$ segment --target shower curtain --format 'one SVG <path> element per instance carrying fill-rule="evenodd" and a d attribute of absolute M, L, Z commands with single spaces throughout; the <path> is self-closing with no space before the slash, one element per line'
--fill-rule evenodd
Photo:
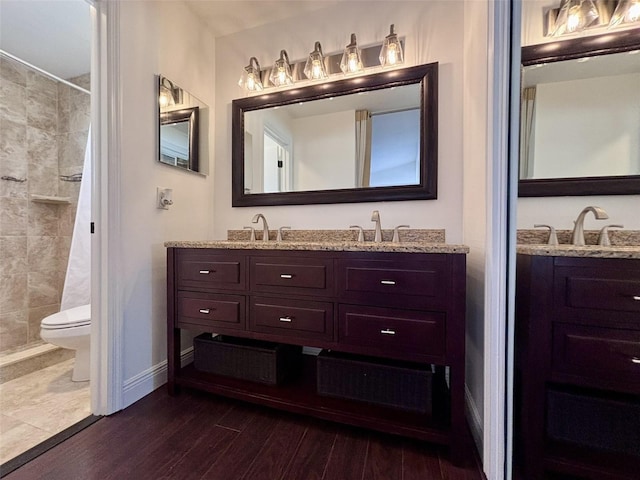
<path fill-rule="evenodd" d="M 80 188 L 68 263 L 63 290 L 61 304 L 61 310 L 89 304 L 91 300 L 91 236 L 90 232 L 91 210 L 91 128 L 89 128 L 84 160 L 81 184 Z"/>

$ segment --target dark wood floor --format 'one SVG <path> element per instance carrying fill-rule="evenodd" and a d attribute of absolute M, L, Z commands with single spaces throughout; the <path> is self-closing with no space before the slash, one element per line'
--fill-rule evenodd
<path fill-rule="evenodd" d="M 465 466 L 455 467 L 449 462 L 446 451 L 436 446 L 267 409 L 188 390 L 172 398 L 161 388 L 130 407 L 112 416 L 104 418 L 5 477 L 9 480 L 137 479 L 205 479 L 238 480 L 242 479 L 331 480 L 429 480 L 433 479 L 462 480 L 483 479 L 476 456 L 470 453 Z"/>

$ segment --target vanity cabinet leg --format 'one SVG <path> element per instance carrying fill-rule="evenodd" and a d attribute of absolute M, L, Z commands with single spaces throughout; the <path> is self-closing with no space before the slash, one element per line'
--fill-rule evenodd
<path fill-rule="evenodd" d="M 167 383 L 168 393 L 173 396 L 179 394 L 179 389 L 175 382 L 176 374 L 180 367 L 180 354 L 181 334 L 180 329 L 171 327 L 168 328 L 168 354 L 167 358 L 168 372 L 168 379 Z"/>

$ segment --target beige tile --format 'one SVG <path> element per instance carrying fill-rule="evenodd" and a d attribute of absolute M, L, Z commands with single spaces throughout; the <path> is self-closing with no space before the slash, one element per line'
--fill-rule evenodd
<path fill-rule="evenodd" d="M 60 250 L 58 237 L 48 236 L 28 236 L 28 273 L 39 272 L 45 273 L 59 269 L 59 254 Z"/>
<path fill-rule="evenodd" d="M 19 311 L 27 308 L 28 293 L 27 289 L 28 283 L 28 274 L 24 273 L 25 274 L 8 275 L 4 275 L 0 277 L 2 288 L 0 288 L 0 313 L 4 314 L 7 313 Z"/>
<path fill-rule="evenodd" d="M 71 200 L 74 204 L 62 206 L 59 207 L 58 236 L 66 236 L 70 237 L 73 233 L 74 224 L 75 220 L 76 208 L 75 202 L 78 200 L 72 198 Z M 60 192 L 62 196 L 70 196 L 69 193 L 71 192 Z"/>
<path fill-rule="evenodd" d="M 40 326 L 43 319 L 48 316 L 60 311 L 60 303 L 40 307 L 30 308 L 28 310 L 27 339 L 28 342 L 35 342 L 41 340 L 40 333 Z"/>
<path fill-rule="evenodd" d="M 75 208 L 77 204 L 81 182 L 60 180 L 58 185 L 59 191 L 59 195 L 63 197 L 68 197 L 72 205 L 67 208 Z M 78 172 L 82 171 L 82 167 L 78 167 L 74 170 L 70 170 L 73 171 Z M 75 209 L 72 217 L 75 218 Z"/>
<path fill-rule="evenodd" d="M 21 178 L 25 178 L 27 173 L 27 164 L 26 160 L 27 146 L 27 129 L 26 124 L 12 121 L 3 117 L 0 120 L 0 163 L 2 170 L 2 175 L 9 175 Z"/>
<path fill-rule="evenodd" d="M 27 124 L 26 94 L 26 90 L 24 87 L 14 83 L 3 80 L 4 81 L 0 81 L 0 117 L 18 123 Z"/>
<path fill-rule="evenodd" d="M 70 236 L 66 236 L 62 237 L 58 237 L 58 253 L 59 263 L 58 268 L 64 275 L 66 272 L 69 256 L 72 237 Z"/>
<path fill-rule="evenodd" d="M 53 103 L 57 103 L 58 85 L 60 83 L 38 72 L 28 68 L 27 73 L 27 90 L 30 92 L 34 92 L 45 95 L 51 98 Z"/>
<path fill-rule="evenodd" d="M 58 171 L 57 167 L 48 167 L 44 165 L 32 164 L 29 168 L 29 182 L 28 189 L 30 194 L 34 194 L 54 196 L 58 195 Z"/>
<path fill-rule="evenodd" d="M 0 351 L 5 352 L 26 344 L 28 332 L 27 313 L 25 309 L 24 309 L 6 313 L 0 313 Z"/>
<path fill-rule="evenodd" d="M 58 152 L 57 135 L 53 132 L 51 132 L 30 126 L 27 126 L 27 159 L 30 171 L 35 167 L 41 167 L 58 170 Z"/>
<path fill-rule="evenodd" d="M 58 232 L 59 209 L 60 207 L 56 205 L 31 202 L 29 206 L 28 215 L 28 236 L 57 236 Z"/>
<path fill-rule="evenodd" d="M 71 132 L 87 132 L 90 122 L 90 97 L 87 95 L 81 94 L 83 95 L 72 95 L 70 98 L 70 107 L 69 130 Z"/>
<path fill-rule="evenodd" d="M 86 90 L 90 90 L 91 84 L 91 78 L 90 73 L 87 73 L 68 79 L 68 81 L 85 89 Z M 76 90 L 71 90 L 75 93 L 81 95 L 88 95 Z"/>
<path fill-rule="evenodd" d="M 51 436 L 51 433 L 22 421 L 5 415 L 0 415 L 0 430 L 2 433 L 0 436 L 0 464 L 4 463 L 44 441 Z"/>
<path fill-rule="evenodd" d="M 14 419 L 20 420 L 51 433 L 56 433 L 90 415 L 89 382 L 71 382 L 71 376 L 73 365 L 73 360 L 68 360 L 0 385 L 0 406 L 4 414 Z"/>
<path fill-rule="evenodd" d="M 14 275 L 27 272 L 27 236 L 7 236 L 5 237 L 0 237 L 0 276 L 10 275 Z"/>
<path fill-rule="evenodd" d="M 0 438 L 0 449 L 3 455 L 2 462 L 20 453 L 20 448 L 14 445 L 20 445 L 25 451 L 46 439 L 85 418 L 90 414 L 89 382 L 71 382 L 71 375 L 74 360 L 70 359 L 25 375 L 0 385 L 0 409 L 2 413 L 0 424 L 2 431 Z M 21 438 L 26 443 L 20 443 Z"/>
<path fill-rule="evenodd" d="M 58 149 L 60 174 L 65 175 L 70 175 L 82 172 L 82 166 L 84 162 L 84 156 L 86 147 L 87 137 L 86 132 L 78 132 L 74 133 L 62 134 L 58 136 Z"/>
<path fill-rule="evenodd" d="M 23 236 L 27 235 L 28 215 L 27 207 L 28 203 L 27 199 L 8 197 L 2 197 L 0 200 L 0 236 Z"/>
<path fill-rule="evenodd" d="M 53 133 L 57 133 L 57 101 L 55 97 L 37 91 L 27 90 L 26 106 L 27 124 L 30 126 L 42 129 Z"/>
<path fill-rule="evenodd" d="M 61 284 L 57 270 L 53 270 L 48 272 L 33 272 L 28 274 L 28 280 L 27 284 L 28 292 L 28 304 L 29 308 L 37 307 L 59 303 L 61 299 Z"/>
<path fill-rule="evenodd" d="M 20 63 L 3 55 L 0 54 L 0 78 L 12 82 L 21 86 L 26 87 L 27 71 L 27 67 Z"/>
<path fill-rule="evenodd" d="M 13 380 L 17 378 L 73 358 L 75 354 L 73 350 L 65 349 L 51 345 L 40 340 L 37 342 L 29 342 L 28 346 L 16 354 L 5 355 L 3 360 L 10 356 L 21 355 L 21 359 L 17 361 L 8 362 L 0 366 L 0 384 Z"/>

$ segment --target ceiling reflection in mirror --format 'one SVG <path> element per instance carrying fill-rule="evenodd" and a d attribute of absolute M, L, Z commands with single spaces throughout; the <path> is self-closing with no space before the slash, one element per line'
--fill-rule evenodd
<path fill-rule="evenodd" d="M 244 118 L 244 184 L 245 194 L 346 189 L 420 184 L 420 84 L 402 86 L 274 107 L 246 112 Z"/>
<path fill-rule="evenodd" d="M 204 174 L 208 174 L 208 153 L 209 109 L 207 105 L 192 94 L 177 85 L 166 77 L 159 75 L 158 80 L 158 114 L 159 124 L 158 147 L 158 159 L 161 163 L 194 172 Z"/>
<path fill-rule="evenodd" d="M 521 110 L 521 146 L 520 179 L 545 179 L 628 176 L 640 175 L 640 53 L 619 53 L 530 65 L 523 68 Z"/>

